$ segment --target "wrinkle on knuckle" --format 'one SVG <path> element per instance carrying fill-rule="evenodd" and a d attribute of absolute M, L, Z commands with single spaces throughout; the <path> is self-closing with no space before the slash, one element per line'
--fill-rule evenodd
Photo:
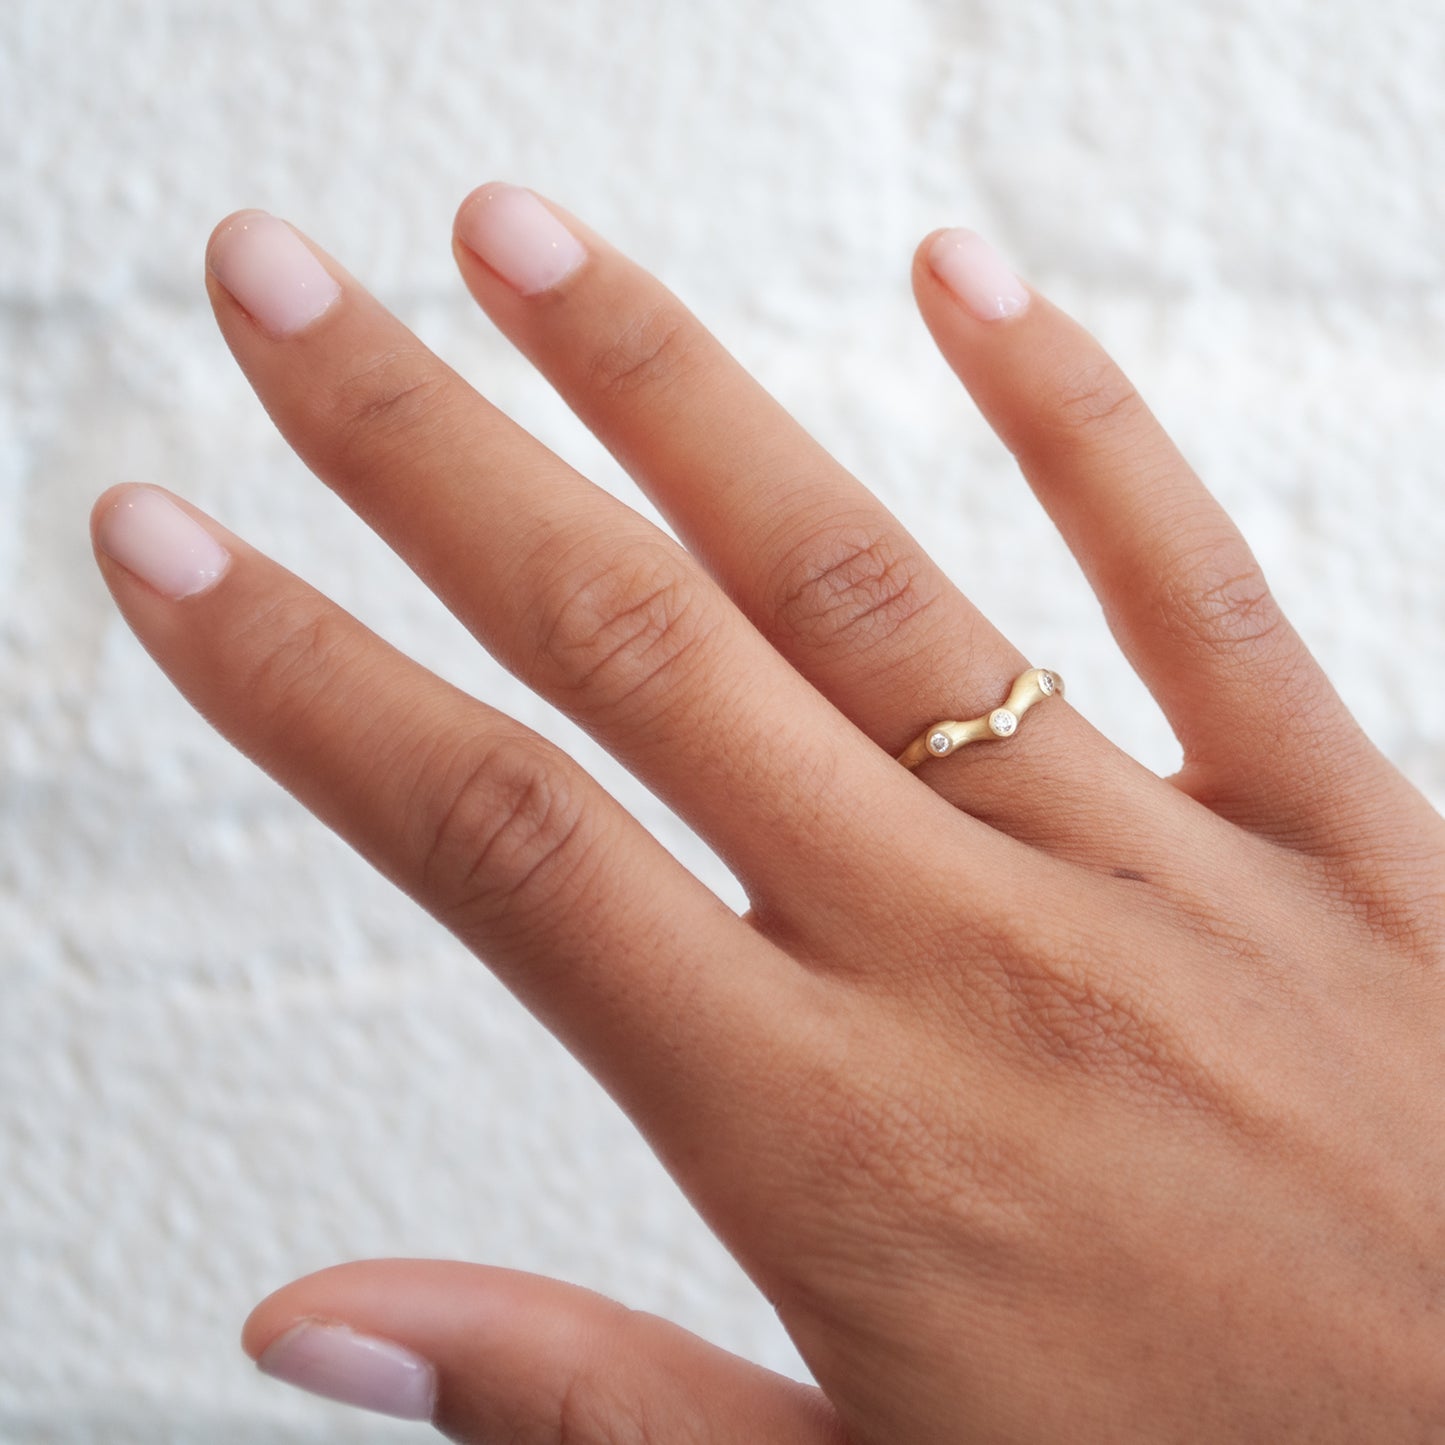
<path fill-rule="evenodd" d="M 1241 539 L 1233 536 L 1222 539 L 1207 539 L 1177 554 L 1160 583 L 1154 607 L 1176 644 L 1196 656 L 1227 657 L 1238 649 L 1267 644 L 1285 629 L 1285 618 L 1255 559 Z"/>
<path fill-rule="evenodd" d="M 1051 417 L 1054 426 L 1068 436 L 1111 437 L 1136 425 L 1148 412 L 1138 390 L 1113 360 L 1100 352 L 1065 369 L 1058 380 L 1052 402 Z"/>
<path fill-rule="evenodd" d="M 326 423 L 344 451 L 350 454 L 360 447 L 371 451 L 390 442 L 413 445 L 434 423 L 453 379 L 449 371 L 430 353 L 418 344 L 407 343 L 374 355 L 331 387 Z"/>
<path fill-rule="evenodd" d="M 318 597 L 277 599 L 236 626 L 230 644 L 233 655 L 252 657 L 239 689 L 254 712 L 287 719 L 294 725 L 344 666 L 353 639 L 349 619 Z"/>
<path fill-rule="evenodd" d="M 459 932 L 494 925 L 504 917 L 552 905 L 565 887 L 578 876 L 589 838 L 581 793 L 540 747 L 517 740 L 491 741 L 460 751 L 447 766 L 445 780 L 432 786 L 425 818 L 418 873 L 422 893 L 441 921 Z"/>
<path fill-rule="evenodd" d="M 598 350 L 587 365 L 586 389 L 606 401 L 618 402 L 642 393 L 653 399 L 670 388 L 693 368 L 698 353 L 696 323 L 671 299 L 651 307 L 632 320 L 615 338 Z"/>
<path fill-rule="evenodd" d="M 768 627 L 816 647 L 868 647 L 886 642 L 937 603 L 941 595 L 927 560 L 901 544 L 893 535 L 858 525 L 830 525 L 803 538 L 791 548 L 776 569 L 771 591 L 775 601 Z"/>
<path fill-rule="evenodd" d="M 670 557 L 644 554 L 631 557 L 625 564 L 589 562 L 585 569 L 566 578 L 557 589 L 562 598 L 541 636 L 540 649 L 563 673 L 564 686 L 574 695 L 587 697 L 593 706 L 624 707 L 648 696 L 671 694 L 676 676 L 690 667 L 718 621 L 703 599 L 696 581 Z"/>

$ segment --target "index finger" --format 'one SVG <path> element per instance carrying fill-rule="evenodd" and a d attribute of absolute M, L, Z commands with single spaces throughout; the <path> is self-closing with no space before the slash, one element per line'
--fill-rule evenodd
<path fill-rule="evenodd" d="M 127 622 L 176 686 L 219 731 L 485 960 L 506 984 L 620 1100 L 649 1135 L 670 1144 L 683 1136 L 696 1109 L 717 1117 L 719 1097 L 735 1100 L 738 1125 L 763 1105 L 752 1080 L 774 1074 L 797 1044 L 780 1031 L 804 1012 L 804 975 L 691 875 L 572 760 L 524 726 L 466 695 L 395 650 L 347 613 L 211 520 L 153 487 L 114 488 L 97 502 L 92 523 L 101 570 Z"/>

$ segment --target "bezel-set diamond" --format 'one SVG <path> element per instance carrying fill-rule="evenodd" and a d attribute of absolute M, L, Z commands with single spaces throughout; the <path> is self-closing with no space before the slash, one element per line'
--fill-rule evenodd
<path fill-rule="evenodd" d="M 1007 740 L 1021 729 L 1023 716 L 1043 699 L 1063 696 L 1064 683 L 1059 674 L 1044 668 L 1030 668 L 1016 676 L 1003 703 L 986 714 L 963 721 L 953 720 L 939 721 L 918 735 L 896 759 L 907 768 L 915 769 L 928 758 L 940 758 L 950 755 L 966 745 L 985 740 Z"/>
<path fill-rule="evenodd" d="M 988 727 L 995 736 L 1005 738 L 1012 735 L 1018 726 L 1018 717 L 1007 708 L 1001 707 L 994 710 L 988 717 Z"/>

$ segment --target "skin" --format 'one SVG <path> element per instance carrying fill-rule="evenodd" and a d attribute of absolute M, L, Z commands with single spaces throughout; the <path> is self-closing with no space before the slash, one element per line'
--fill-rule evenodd
<path fill-rule="evenodd" d="M 343 298 L 296 336 L 270 337 L 210 278 L 221 331 L 278 427 L 315 473 L 385 537 L 500 661 L 586 727 L 716 848 L 746 887 L 752 911 L 737 918 L 555 747 L 400 655 L 305 584 L 206 519 L 234 561 L 210 590 L 172 602 L 98 553 L 119 608 L 161 667 L 211 722 L 477 952 L 620 1101 L 697 1207 L 776 1307 L 821 1388 L 787 1382 L 660 1321 L 559 1283 L 461 1263 L 373 1260 L 291 1283 L 257 1307 L 244 1332 L 252 1356 L 307 1317 L 339 1322 L 412 1348 L 437 1368 L 436 1426 L 451 1439 L 583 1445 L 950 1445 L 1000 1442 L 1445 1441 L 1445 824 L 1363 736 L 1276 605 L 1245 543 L 1096 341 L 1040 296 L 1007 320 L 978 321 L 936 279 L 920 246 L 913 279 L 924 322 L 1082 563 L 1124 651 L 1176 729 L 1186 762 L 1166 780 L 1135 764 L 1059 698 L 1038 705 L 1013 737 L 905 771 L 892 756 L 932 721 L 987 713 L 1028 665 L 869 492 L 822 451 L 658 283 L 554 205 L 589 256 L 554 289 L 523 297 L 458 242 L 461 274 L 480 305 L 625 465 L 685 545 L 591 485 L 475 393 L 325 255 Z"/>

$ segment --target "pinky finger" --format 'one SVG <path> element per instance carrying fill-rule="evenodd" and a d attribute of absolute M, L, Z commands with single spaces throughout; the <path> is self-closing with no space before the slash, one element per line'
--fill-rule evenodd
<path fill-rule="evenodd" d="M 1326 851 L 1357 844 L 1380 811 L 1380 799 L 1408 792 L 1369 744 L 1275 601 L 1244 538 L 1180 453 L 1120 368 L 1085 329 L 1018 281 L 984 242 L 969 231 L 934 234 L 919 250 L 913 278 L 921 312 L 945 357 L 1011 452 L 1086 573 L 1122 648 L 1163 709 L 1184 750 L 1180 787 L 1235 823 L 1290 845 Z"/>
<path fill-rule="evenodd" d="M 694 1442 L 698 1445 L 845 1445 L 842 1429 L 823 1394 L 732 1355 L 657 1317 L 632 1311 L 589 1291 L 544 1278 L 471 1264 L 396 1259 L 357 1262 L 322 1271 L 286 1286 L 256 1306 L 243 1331 L 243 1346 L 266 1374 L 345 1403 L 432 1423 L 448 1438 L 466 1445 L 525 1440 L 540 1445 L 615 1445 L 619 1442 Z"/>

